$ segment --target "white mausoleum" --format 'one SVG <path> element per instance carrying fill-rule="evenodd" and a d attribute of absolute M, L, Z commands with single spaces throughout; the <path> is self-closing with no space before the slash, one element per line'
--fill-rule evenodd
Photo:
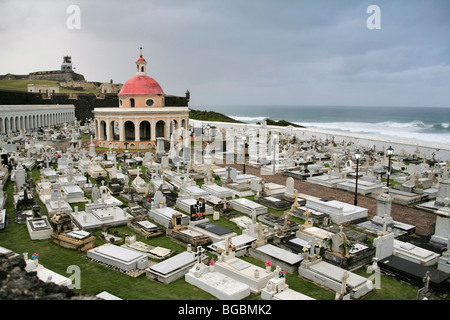
<path fill-rule="evenodd" d="M 147 63 L 141 53 L 136 63 L 137 73 L 125 83 L 118 94 L 119 106 L 114 108 L 95 108 L 93 112 L 96 131 L 96 146 L 117 149 L 149 149 L 155 146 L 156 138 L 162 137 L 166 140 L 170 139 L 171 133 L 175 130 L 188 128 L 189 113 L 187 102 L 189 98 L 189 92 L 186 92 L 186 99 L 182 98 L 166 95 L 157 81 L 147 75 Z"/>

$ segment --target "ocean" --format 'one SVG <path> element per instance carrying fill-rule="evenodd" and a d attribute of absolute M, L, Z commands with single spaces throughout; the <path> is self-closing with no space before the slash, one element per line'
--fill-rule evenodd
<path fill-rule="evenodd" d="M 325 106 L 217 106 L 199 107 L 191 106 L 192 109 L 214 111 L 224 114 L 234 119 L 248 123 L 256 123 L 268 118 L 274 120 L 284 120 L 310 128 L 329 130 L 352 133 L 417 140 L 418 141 L 450 145 L 450 108 L 426 107 L 369 107 Z"/>

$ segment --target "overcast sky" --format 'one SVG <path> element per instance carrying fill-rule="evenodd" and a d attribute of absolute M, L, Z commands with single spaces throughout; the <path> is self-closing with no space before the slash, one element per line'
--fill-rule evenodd
<path fill-rule="evenodd" d="M 83 1 L 47 0 L 0 0 L 0 73 L 27 74 L 34 71 L 59 70 L 63 55 L 70 55 L 77 72 L 83 74 L 88 81 L 95 81 L 123 83 L 135 74 L 135 62 L 142 44 L 144 57 L 148 62 L 148 75 L 157 80 L 166 94 L 183 95 L 187 89 L 191 92 L 191 106 L 225 105 L 339 105 L 366 106 L 450 106 L 450 0 L 370 0 L 327 1 L 323 0 L 133 0 L 122 1 L 100 0 Z M 372 20 L 374 12 L 366 13 L 370 4 L 380 7 L 380 20 Z M 372 22 L 379 21 L 382 29 L 368 29 L 367 19 Z M 74 11 L 66 12 L 71 4 L 80 8 L 79 21 Z"/>

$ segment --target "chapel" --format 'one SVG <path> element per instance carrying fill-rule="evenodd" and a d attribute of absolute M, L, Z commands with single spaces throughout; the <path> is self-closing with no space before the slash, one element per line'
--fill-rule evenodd
<path fill-rule="evenodd" d="M 191 95 L 187 90 L 184 97 L 166 94 L 158 82 L 147 74 L 147 61 L 143 58 L 142 49 L 136 63 L 136 75 L 125 82 L 118 94 L 119 107 L 94 108 L 95 135 L 95 146 L 116 149 L 151 149 L 155 147 L 157 138 L 163 138 L 168 141 L 174 131 L 183 133 L 188 128 L 189 114 L 188 103 Z"/>

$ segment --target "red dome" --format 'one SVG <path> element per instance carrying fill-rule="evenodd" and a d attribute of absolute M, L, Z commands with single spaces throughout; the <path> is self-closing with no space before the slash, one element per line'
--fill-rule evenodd
<path fill-rule="evenodd" d="M 156 80 L 146 75 L 136 75 L 128 80 L 122 87 L 118 95 L 147 95 L 164 94 L 162 89 Z"/>

